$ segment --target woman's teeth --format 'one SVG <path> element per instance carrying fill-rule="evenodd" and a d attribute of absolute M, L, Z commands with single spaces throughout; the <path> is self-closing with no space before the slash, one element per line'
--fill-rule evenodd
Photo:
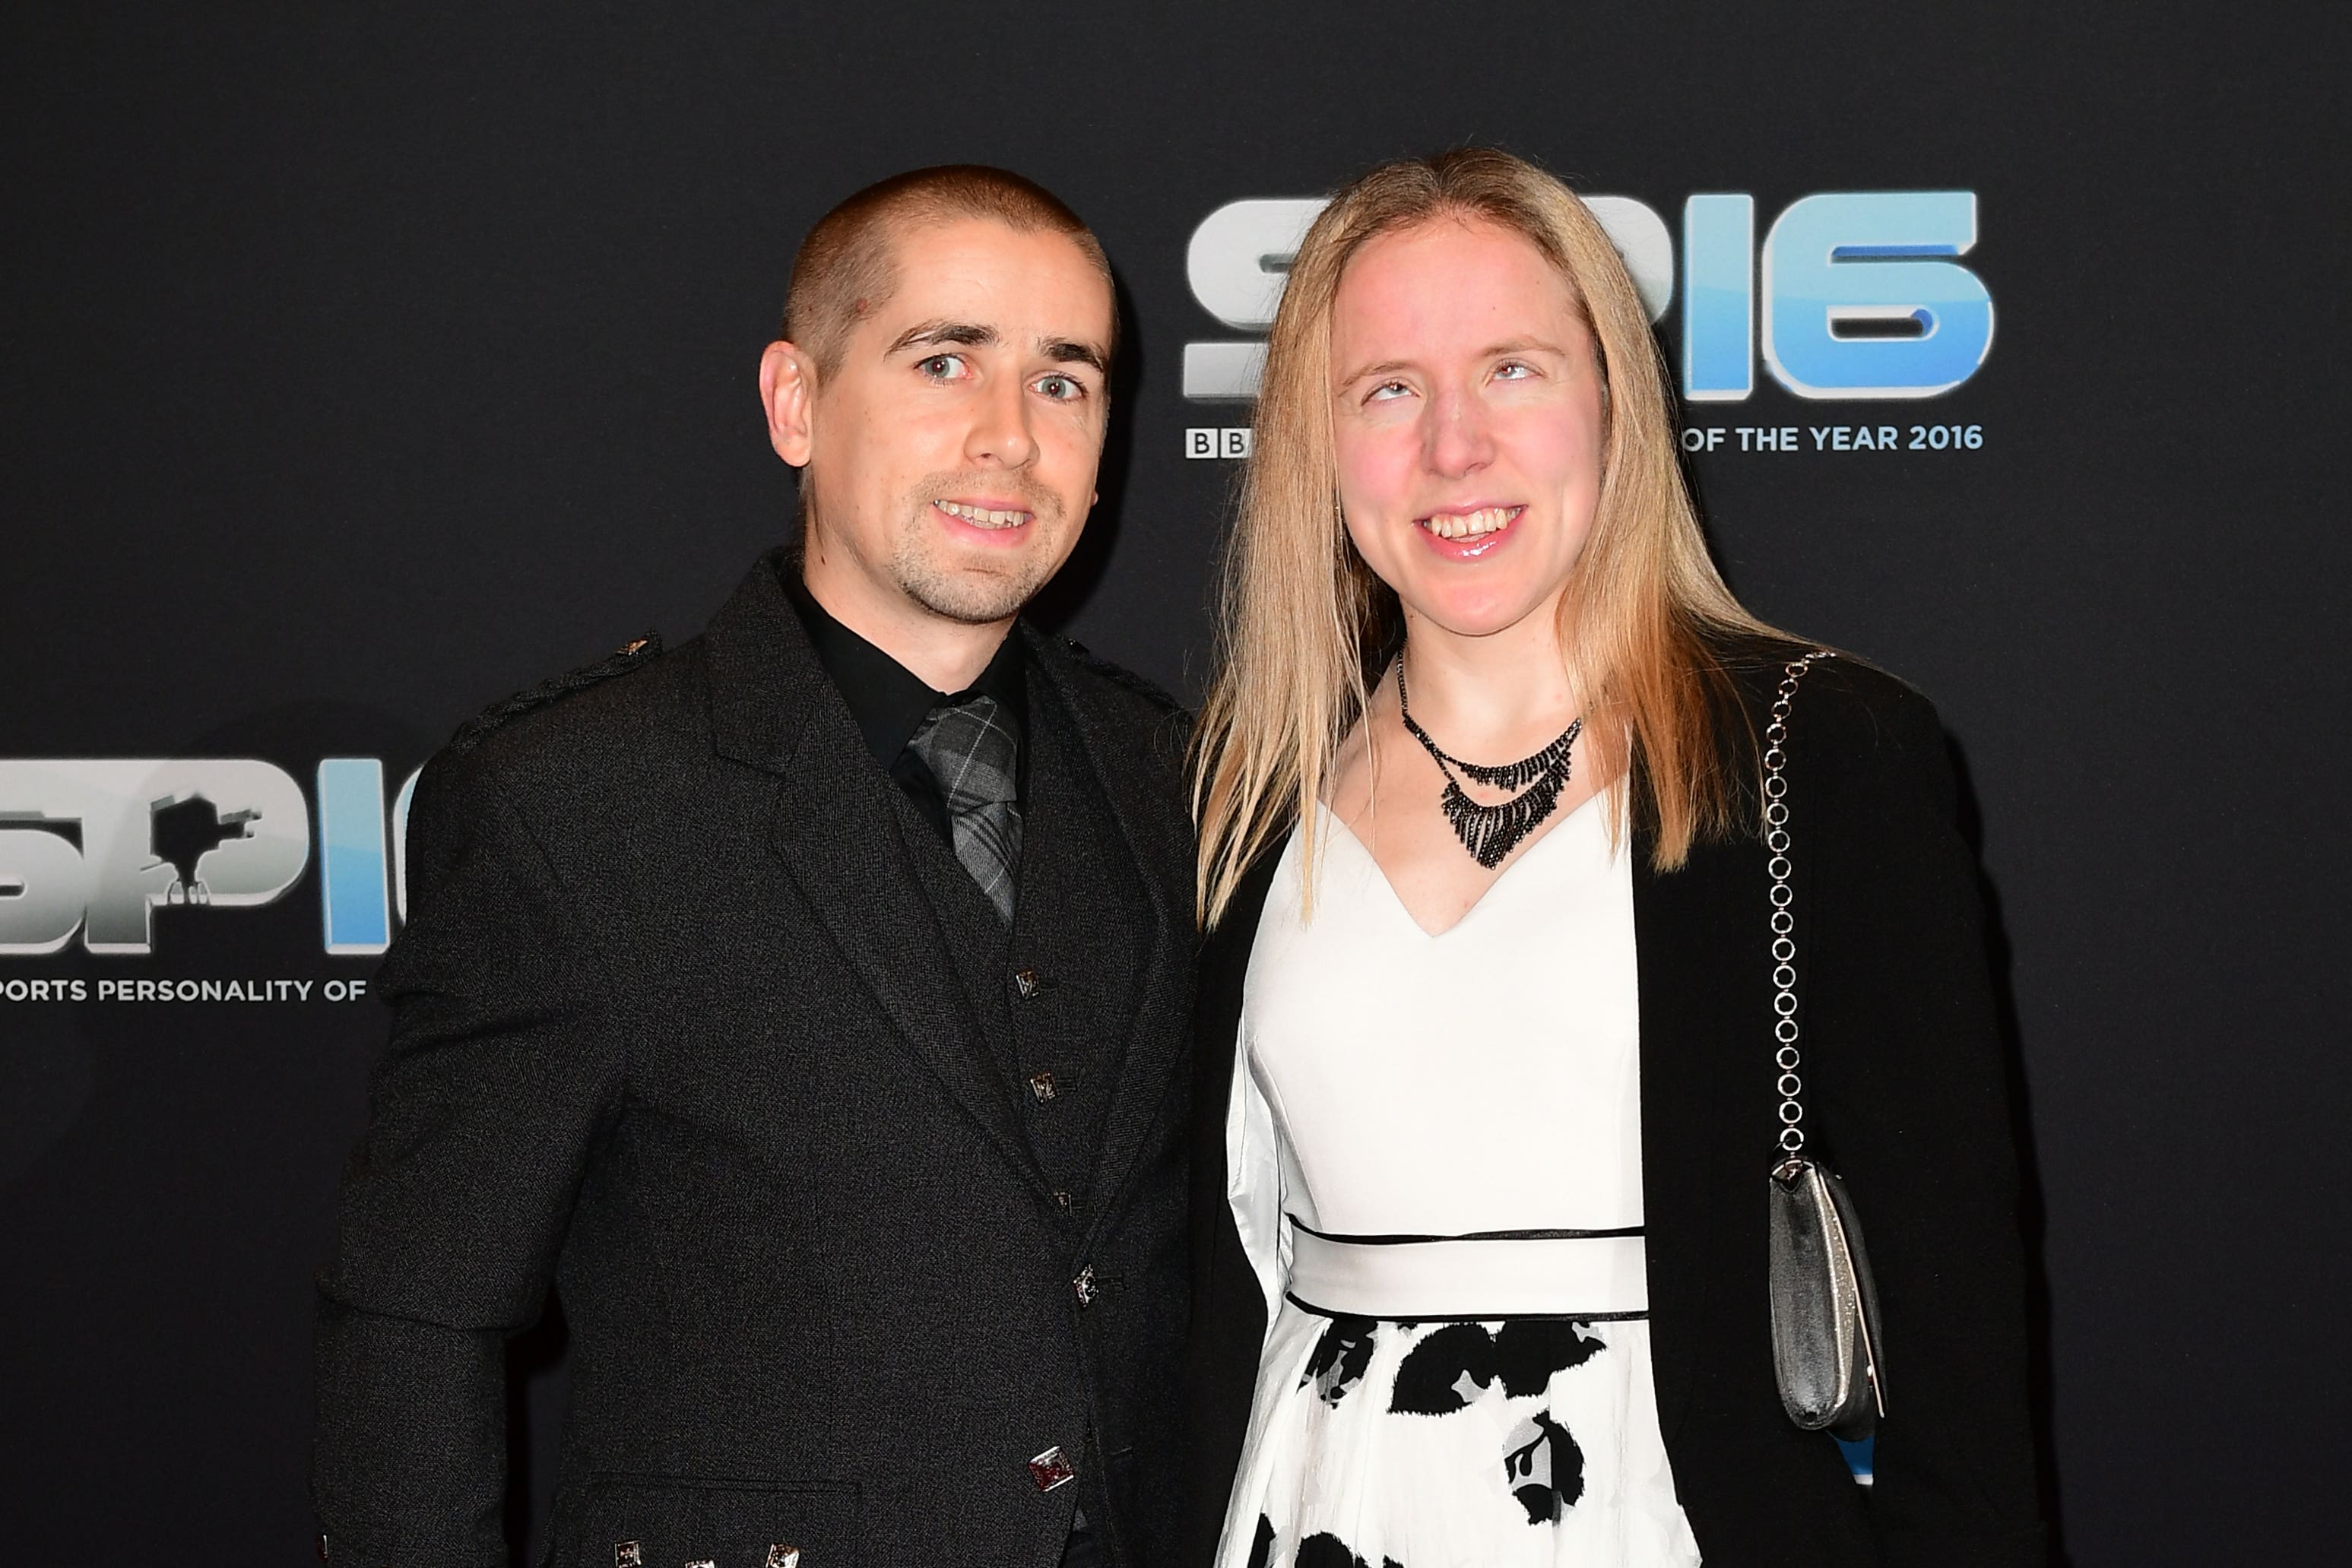
<path fill-rule="evenodd" d="M 1438 514 L 1421 519 L 1419 525 L 1439 538 L 1456 539 L 1477 537 L 1497 531 L 1509 524 L 1525 508 L 1515 506 L 1486 508 L 1465 514 Z"/>
<path fill-rule="evenodd" d="M 1024 510 L 1004 510 L 983 508 L 952 501 L 940 500 L 933 503 L 940 510 L 977 527 L 997 528 L 1015 527 L 1030 520 L 1031 514 Z"/>

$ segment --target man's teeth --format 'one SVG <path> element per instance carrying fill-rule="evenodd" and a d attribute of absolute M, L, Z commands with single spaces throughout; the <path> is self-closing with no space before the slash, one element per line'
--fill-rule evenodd
<path fill-rule="evenodd" d="M 1486 508 L 1465 514 L 1440 514 L 1421 519 L 1421 525 L 1437 538 L 1454 539 L 1481 536 L 1499 530 L 1514 519 L 1522 508 L 1517 506 Z"/>
<path fill-rule="evenodd" d="M 983 508 L 952 501 L 941 500 L 933 503 L 939 509 L 975 526 L 985 528 L 1009 528 L 1030 521 L 1031 514 L 1024 510 L 1005 510 Z"/>

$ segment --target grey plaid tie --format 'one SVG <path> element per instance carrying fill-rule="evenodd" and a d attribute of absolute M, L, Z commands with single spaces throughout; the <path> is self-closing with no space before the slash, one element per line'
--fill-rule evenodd
<path fill-rule="evenodd" d="M 934 708 L 908 744 L 936 778 L 947 803 L 955 855 L 1009 925 L 1012 920 L 1023 823 L 1016 795 L 1017 743 L 1006 714 L 994 699 L 982 695 L 957 706 Z"/>

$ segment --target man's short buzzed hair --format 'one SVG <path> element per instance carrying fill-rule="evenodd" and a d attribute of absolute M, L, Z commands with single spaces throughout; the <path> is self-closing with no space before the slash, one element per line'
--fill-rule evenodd
<path fill-rule="evenodd" d="M 1006 171 L 981 165 L 945 165 L 902 172 L 865 188 L 838 204 L 812 228 L 796 253 L 782 325 L 784 337 L 813 355 L 821 379 L 837 369 L 856 323 L 887 302 L 897 286 L 893 241 L 912 227 L 971 219 L 995 220 L 1018 232 L 1047 231 L 1070 237 L 1112 288 L 1111 272 L 1103 247 L 1080 218 L 1062 201 L 1032 181 Z M 1105 350 L 1116 348 L 1117 313 L 1114 293 L 1111 341 Z"/>

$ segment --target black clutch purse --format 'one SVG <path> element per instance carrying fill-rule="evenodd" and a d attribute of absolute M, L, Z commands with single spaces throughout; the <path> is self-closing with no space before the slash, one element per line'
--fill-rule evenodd
<path fill-rule="evenodd" d="M 1818 650 L 1788 664 L 1766 731 L 1763 771 L 1765 842 L 1770 876 L 1769 919 L 1780 1130 L 1777 1159 L 1770 1172 L 1768 1285 L 1776 1374 L 1781 1401 L 1791 1422 L 1804 1430 L 1825 1430 L 1851 1443 L 1870 1437 L 1885 1413 L 1885 1374 L 1877 1299 L 1852 1196 L 1836 1175 L 1804 1155 L 1792 902 L 1785 767 L 1789 720 L 1797 686 L 1812 664 L 1835 654 Z"/>

